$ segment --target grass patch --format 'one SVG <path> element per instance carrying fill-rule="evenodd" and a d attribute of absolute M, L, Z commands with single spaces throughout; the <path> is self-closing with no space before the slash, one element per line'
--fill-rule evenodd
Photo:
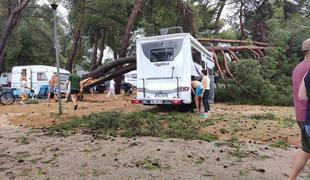
<path fill-rule="evenodd" d="M 282 139 L 280 140 L 278 140 L 270 144 L 271 147 L 279 148 L 283 149 L 287 149 L 287 148 L 289 145 L 287 141 Z"/>
<path fill-rule="evenodd" d="M 213 125 L 215 125 L 215 124 L 214 120 L 210 119 L 207 121 L 205 121 L 201 122 L 201 127 L 205 128 L 206 127 Z"/>
<path fill-rule="evenodd" d="M 230 132 L 226 129 L 224 128 L 221 128 L 220 131 L 222 134 L 226 134 Z"/>
<path fill-rule="evenodd" d="M 159 159 L 150 159 L 150 157 L 146 157 L 144 160 L 136 162 L 136 166 L 141 167 L 148 170 L 164 169 L 170 169 L 170 167 L 168 166 L 164 166 L 160 163 Z"/>
<path fill-rule="evenodd" d="M 194 162 L 197 164 L 202 164 L 205 160 L 206 159 L 202 157 L 198 157 L 200 158 Z"/>
<path fill-rule="evenodd" d="M 280 120 L 280 124 L 281 124 L 283 128 L 286 128 L 294 126 L 294 125 L 296 121 L 294 119 L 287 117 L 285 118 Z"/>
<path fill-rule="evenodd" d="M 208 171 L 207 171 L 201 176 L 210 177 L 215 175 L 213 174 L 212 174 Z"/>
<path fill-rule="evenodd" d="M 189 139 L 194 140 L 200 140 L 211 141 L 216 140 L 216 136 L 208 133 L 203 133 L 200 131 L 201 125 L 197 117 L 190 114 L 186 114 L 177 112 L 170 112 L 164 115 L 154 112 L 140 111 L 138 112 L 125 113 L 117 112 L 104 112 L 81 117 L 80 118 L 76 117 L 67 122 L 64 122 L 50 127 L 49 130 L 50 134 L 59 135 L 69 134 L 68 132 L 80 129 L 90 133 L 116 135 L 128 137 L 141 136 L 149 136 L 167 138 L 181 138 L 187 140 Z"/>
<path fill-rule="evenodd" d="M 5 168 L 0 168 L 0 172 L 4 172 L 10 168 L 3 167 Z"/>
<path fill-rule="evenodd" d="M 241 129 L 237 124 L 233 124 L 229 127 L 231 127 L 232 133 L 233 134 L 234 134 L 241 130 Z"/>
<path fill-rule="evenodd" d="M 41 158 L 33 158 L 35 159 L 31 159 L 30 162 L 35 164 L 36 163 L 37 163 L 43 159 Z"/>
<path fill-rule="evenodd" d="M 246 152 L 243 150 L 242 149 L 240 144 L 236 144 L 234 143 L 232 147 L 234 148 L 231 152 L 230 150 L 230 154 L 233 156 L 239 158 L 237 159 L 241 159 L 245 157 L 246 157 Z"/>
<path fill-rule="evenodd" d="M 22 136 L 18 138 L 14 141 L 21 144 L 29 144 L 29 139 L 26 137 Z"/>
<path fill-rule="evenodd" d="M 241 171 L 243 170 L 239 171 L 239 175 L 242 176 L 246 176 L 250 173 L 246 171 Z"/>
<path fill-rule="evenodd" d="M 278 119 L 276 115 L 272 113 L 264 113 L 262 114 L 253 114 L 249 116 L 251 119 L 260 120 L 276 120 Z"/>
<path fill-rule="evenodd" d="M 55 162 L 55 160 L 58 158 L 56 157 L 51 157 L 53 158 L 46 160 L 40 162 L 44 164 L 49 164 Z"/>
<path fill-rule="evenodd" d="M 39 104 L 39 101 L 35 99 L 28 99 L 26 103 L 27 104 Z"/>

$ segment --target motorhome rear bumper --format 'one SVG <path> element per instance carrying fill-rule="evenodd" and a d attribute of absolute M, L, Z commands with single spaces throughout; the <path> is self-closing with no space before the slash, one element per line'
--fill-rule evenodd
<path fill-rule="evenodd" d="M 155 101 L 155 99 L 149 100 L 151 99 L 143 100 L 133 99 L 132 102 L 132 104 L 136 104 L 151 105 L 169 105 L 167 104 L 174 105 L 179 105 L 183 104 L 183 100 L 179 99 L 165 100 L 160 100 L 156 99 Z"/>

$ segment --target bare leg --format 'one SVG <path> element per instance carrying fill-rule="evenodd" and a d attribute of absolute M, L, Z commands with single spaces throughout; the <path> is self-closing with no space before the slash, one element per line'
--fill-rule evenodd
<path fill-rule="evenodd" d="M 27 96 L 29 95 L 26 94 L 22 94 L 21 96 L 21 100 L 20 103 L 23 104 L 24 104 L 24 103 L 28 97 Z"/>
<path fill-rule="evenodd" d="M 57 95 L 55 92 L 54 97 L 55 102 L 59 101 L 58 100 L 58 93 Z"/>
<path fill-rule="evenodd" d="M 74 104 L 74 110 L 78 109 L 77 108 L 77 95 L 75 94 L 71 94 L 71 98 Z"/>
<path fill-rule="evenodd" d="M 106 97 L 109 97 L 111 95 L 112 91 L 110 88 L 109 91 Z"/>
<path fill-rule="evenodd" d="M 201 106 L 202 102 L 200 95 L 198 98 L 199 112 L 200 114 L 201 110 Z"/>
<path fill-rule="evenodd" d="M 200 97 L 196 96 L 195 95 L 194 101 L 195 99 L 196 112 L 199 113 L 200 111 L 199 103 L 199 99 L 198 98 Z"/>
<path fill-rule="evenodd" d="M 291 173 L 289 177 L 289 180 L 296 180 L 297 177 L 301 170 L 303 170 L 305 165 L 310 157 L 310 153 L 307 153 L 303 151 L 300 151 L 294 158 L 294 165 Z"/>
<path fill-rule="evenodd" d="M 65 102 L 68 102 L 70 94 L 70 92 L 66 92 Z"/>

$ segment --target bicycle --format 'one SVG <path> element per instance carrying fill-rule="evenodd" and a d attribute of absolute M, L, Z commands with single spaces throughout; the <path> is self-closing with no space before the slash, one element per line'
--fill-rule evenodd
<path fill-rule="evenodd" d="M 14 103 L 15 102 L 15 98 L 14 94 L 8 91 L 4 91 L 2 86 L 0 86 L 0 103 L 4 105 L 10 105 Z"/>

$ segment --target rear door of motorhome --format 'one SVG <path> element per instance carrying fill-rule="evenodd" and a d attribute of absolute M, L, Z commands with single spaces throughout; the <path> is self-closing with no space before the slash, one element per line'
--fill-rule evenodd
<path fill-rule="evenodd" d="M 137 98 L 143 100 L 142 103 L 145 104 L 171 104 L 172 100 L 181 100 L 182 96 L 180 93 L 180 89 L 185 81 L 185 80 L 189 81 L 190 77 L 189 70 L 188 72 L 184 72 L 185 61 L 183 44 L 186 39 L 185 36 L 180 36 L 172 37 L 166 36 L 166 38 L 150 39 L 149 41 L 145 41 L 137 44 L 137 63 L 138 85 L 138 91 Z M 182 78 L 188 74 L 188 79 Z"/>

